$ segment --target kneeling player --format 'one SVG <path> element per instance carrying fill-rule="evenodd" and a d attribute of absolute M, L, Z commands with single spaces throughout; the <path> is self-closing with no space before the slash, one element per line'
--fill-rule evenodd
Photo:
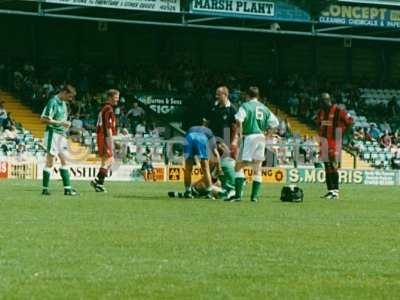
<path fill-rule="evenodd" d="M 105 179 L 114 161 L 113 150 L 113 135 L 116 135 L 117 132 L 116 127 L 116 118 L 114 112 L 114 108 L 118 103 L 120 94 L 118 90 L 112 89 L 107 92 L 107 99 L 99 114 L 98 118 L 97 127 L 97 139 L 98 153 L 101 160 L 101 166 L 97 175 L 95 179 L 90 183 L 94 188 L 96 192 L 106 192 L 104 185 Z"/>

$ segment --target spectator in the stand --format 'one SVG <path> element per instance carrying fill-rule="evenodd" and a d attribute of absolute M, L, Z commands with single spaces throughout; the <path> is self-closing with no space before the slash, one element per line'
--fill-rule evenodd
<path fill-rule="evenodd" d="M 291 115 L 296 116 L 298 115 L 299 105 L 299 100 L 297 96 L 298 95 L 294 95 L 289 98 L 288 103 Z"/>
<path fill-rule="evenodd" d="M 138 137 L 142 137 L 147 133 L 147 129 L 146 126 L 147 128 L 146 120 L 144 119 L 142 120 L 140 120 L 142 121 L 138 123 L 135 129 L 135 135 Z"/>
<path fill-rule="evenodd" d="M 185 91 L 192 91 L 194 86 L 192 81 L 191 78 L 186 78 L 183 84 L 183 87 Z"/>
<path fill-rule="evenodd" d="M 157 125 L 155 121 L 151 119 L 147 127 L 147 130 L 151 137 L 157 138 L 160 137 L 161 130 L 160 129 Z"/>
<path fill-rule="evenodd" d="M 143 90 L 143 86 L 140 81 L 138 77 L 135 77 L 133 81 L 131 81 L 129 86 L 129 90 L 136 91 L 141 91 Z"/>
<path fill-rule="evenodd" d="M 15 126 L 13 126 L 9 129 L 5 129 L 2 135 L 3 138 L 7 140 L 17 141 L 17 130 Z"/>
<path fill-rule="evenodd" d="M 370 133 L 370 129 L 368 129 L 364 128 L 365 141 L 373 141 L 373 139 Z"/>
<path fill-rule="evenodd" d="M 379 126 L 380 131 L 383 132 L 388 131 L 389 135 L 392 132 L 391 128 L 387 121 L 385 119 Z"/>
<path fill-rule="evenodd" d="M 27 158 L 26 145 L 23 143 L 19 143 L 17 146 L 17 160 L 21 162 L 24 161 L 26 161 L 28 157 Z"/>
<path fill-rule="evenodd" d="M 129 124 L 126 111 L 125 108 L 125 106 L 121 106 L 120 108 L 120 112 L 119 117 L 117 120 L 117 121 L 119 125 L 118 127 L 120 128 L 124 128 L 129 127 L 128 123 Z"/>
<path fill-rule="evenodd" d="M 144 160 L 141 169 L 143 176 L 145 181 L 148 181 L 152 179 L 154 181 L 156 181 L 155 173 L 154 168 L 152 162 L 153 161 L 152 150 L 148 147 L 146 147 L 144 154 L 143 152 Z"/>
<path fill-rule="evenodd" d="M 288 118 L 283 119 L 285 120 L 280 120 L 279 126 L 278 129 L 278 133 L 281 137 L 286 138 L 290 137 L 291 133 L 291 129 L 290 124 L 288 120 Z"/>
<path fill-rule="evenodd" d="M 369 132 L 369 133 L 371 136 L 373 140 L 378 141 L 379 141 L 380 138 L 382 134 L 375 123 L 371 123 L 370 126 L 371 126 Z"/>
<path fill-rule="evenodd" d="M 391 136 L 390 136 L 388 131 L 385 131 L 383 135 L 381 137 L 379 143 L 380 141 L 380 145 L 382 148 L 389 149 L 391 148 L 392 144 Z"/>
<path fill-rule="evenodd" d="M 353 139 L 359 141 L 365 141 L 366 139 L 364 128 L 360 127 L 358 128 L 356 128 L 353 134 Z"/>
<path fill-rule="evenodd" d="M 313 161 L 313 160 L 316 156 L 317 152 L 316 150 L 317 148 L 314 140 L 309 138 L 309 136 L 307 135 L 305 135 L 299 149 L 299 154 L 302 154 L 304 157 L 304 161 L 305 163 L 309 163 Z"/>
<path fill-rule="evenodd" d="M 87 131 L 91 133 L 96 131 L 96 120 L 89 115 L 91 114 L 86 114 L 83 119 L 83 128 Z"/>
<path fill-rule="evenodd" d="M 398 170 L 400 169 L 400 150 L 398 149 L 393 156 L 391 162 L 392 168 Z"/>
<path fill-rule="evenodd" d="M 12 130 L 12 128 L 16 127 L 16 123 L 14 119 L 11 116 L 11 112 L 8 113 L 6 118 L 2 120 L 2 126 L 4 130 Z"/>
<path fill-rule="evenodd" d="M 27 62 L 24 66 L 23 68 L 24 72 L 26 75 L 30 75 L 34 73 L 35 72 L 35 68 L 31 63 Z"/>
<path fill-rule="evenodd" d="M 390 101 L 389 101 L 387 106 L 388 116 L 389 118 L 394 117 L 396 116 L 399 111 L 398 105 L 397 103 L 397 99 L 396 97 L 392 97 Z"/>
<path fill-rule="evenodd" d="M 42 89 L 42 90 L 46 98 L 50 96 L 53 92 L 54 94 L 55 89 L 50 79 L 49 79 L 43 84 Z"/>
<path fill-rule="evenodd" d="M 393 135 L 392 140 L 392 144 L 395 145 L 400 146 L 400 129 L 397 129 Z"/>
<path fill-rule="evenodd" d="M 69 130 L 70 134 L 73 136 L 74 136 L 75 141 L 79 142 L 80 141 L 80 137 L 82 136 L 84 128 L 83 127 L 83 122 L 80 118 L 80 116 L 81 115 L 77 114 L 72 118 L 71 126 Z"/>
<path fill-rule="evenodd" d="M 3 120 L 7 119 L 7 112 L 5 108 L 4 107 L 3 102 L 0 101 L 0 126 L 4 125 L 3 124 Z"/>
<path fill-rule="evenodd" d="M 133 104 L 132 108 L 129 110 L 126 116 L 128 119 L 129 120 L 132 133 L 136 134 L 136 130 L 135 132 L 137 126 L 140 122 L 145 116 L 145 112 L 143 108 L 138 105 L 140 104 L 136 101 L 134 101 Z"/>

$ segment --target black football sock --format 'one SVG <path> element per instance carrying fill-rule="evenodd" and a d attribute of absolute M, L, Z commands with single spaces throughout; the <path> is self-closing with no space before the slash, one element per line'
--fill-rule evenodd
<path fill-rule="evenodd" d="M 95 179 L 98 184 L 103 185 L 106 177 L 107 177 L 108 170 L 105 168 L 101 167 L 99 170 L 98 174 L 97 175 L 96 179 Z"/>
<path fill-rule="evenodd" d="M 338 192 L 339 188 L 339 174 L 337 170 L 333 173 L 332 174 L 332 188 L 333 190 L 337 190 Z"/>

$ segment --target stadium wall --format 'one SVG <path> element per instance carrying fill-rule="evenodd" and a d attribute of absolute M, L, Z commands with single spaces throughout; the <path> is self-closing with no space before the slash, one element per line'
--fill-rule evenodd
<path fill-rule="evenodd" d="M 181 59 L 184 54 L 189 55 L 196 64 L 201 67 L 224 69 L 239 68 L 244 71 L 261 76 L 283 77 L 294 73 L 304 75 L 317 75 L 327 78 L 341 80 L 357 80 L 363 78 L 381 80 L 386 79 L 400 79 L 400 73 L 396 67 L 400 62 L 399 45 L 380 42 L 352 41 L 352 48 L 345 48 L 343 39 L 321 39 L 305 37 L 268 35 L 266 34 L 206 31 L 180 28 L 148 27 L 119 24 L 108 24 L 106 31 L 101 30 L 98 23 L 89 22 L 2 15 L 0 19 L 0 54 L 3 60 L 40 62 L 82 62 L 102 65 L 107 64 L 134 65 L 138 63 L 163 65 L 163 63 Z"/>
<path fill-rule="evenodd" d="M 264 183 L 275 184 L 313 184 L 317 183 L 321 184 L 325 182 L 325 172 L 323 169 L 307 168 L 263 168 L 262 173 L 262 179 Z M 344 169 L 339 171 L 339 179 L 342 184 L 360 184 L 386 186 L 400 185 L 400 171 L 370 170 L 358 170 L 354 169 L 348 170 Z M 0 179 L 41 179 L 44 163 L 26 162 L 0 161 Z M 140 166 L 124 165 L 118 165 L 113 167 L 108 179 L 111 181 L 144 181 L 142 174 L 140 170 Z M 162 164 L 154 164 L 156 179 L 159 182 L 183 182 L 184 170 L 184 166 L 165 166 Z M 69 166 L 72 181 L 73 180 L 81 180 L 88 181 L 94 179 L 100 166 L 99 164 L 81 164 L 77 163 Z M 193 169 L 192 177 L 193 181 L 199 180 L 203 175 L 199 167 Z M 245 173 L 247 180 L 251 181 L 252 172 L 251 169 L 245 169 Z M 53 171 L 53 178 L 59 178 L 58 169 L 56 166 Z"/>

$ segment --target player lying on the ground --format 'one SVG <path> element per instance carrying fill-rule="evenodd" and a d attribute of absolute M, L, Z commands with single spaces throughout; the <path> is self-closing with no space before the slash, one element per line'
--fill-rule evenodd
<path fill-rule="evenodd" d="M 229 148 L 225 144 L 221 142 L 217 142 L 217 148 L 220 158 L 220 163 L 210 162 L 210 169 L 212 176 L 212 180 L 211 193 L 213 198 L 220 199 L 226 199 L 232 197 L 235 193 L 235 162 L 229 155 Z M 191 192 L 193 197 L 198 198 L 206 197 L 208 192 L 207 187 L 207 181 L 204 175 L 200 180 L 193 184 Z M 179 192 L 168 192 L 169 197 L 175 197 L 184 198 L 186 193 Z M 218 165 L 220 165 L 220 169 L 219 171 Z"/>

